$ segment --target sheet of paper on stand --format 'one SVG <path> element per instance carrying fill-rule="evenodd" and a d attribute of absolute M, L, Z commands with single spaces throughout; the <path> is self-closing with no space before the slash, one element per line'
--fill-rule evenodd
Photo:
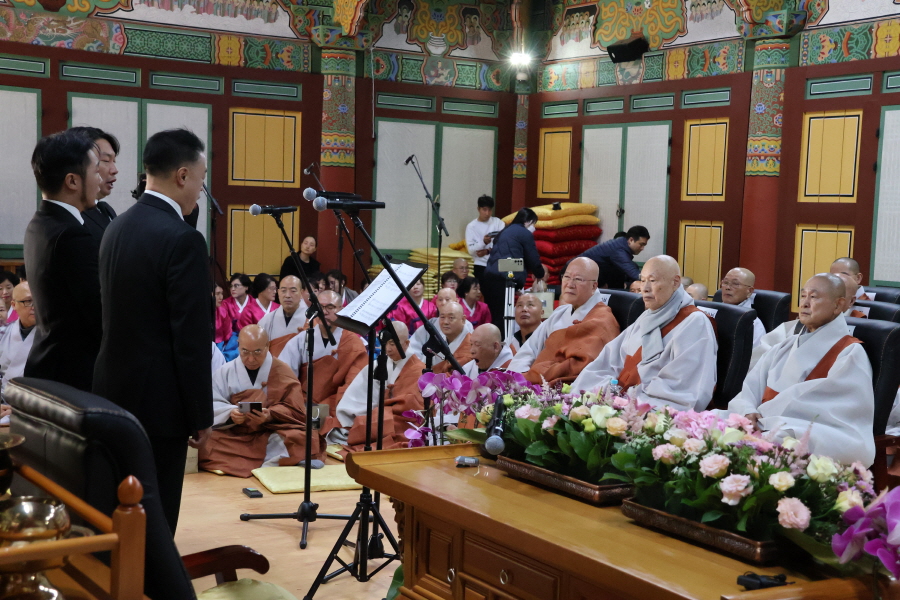
<path fill-rule="evenodd" d="M 385 315 L 401 295 L 400 289 L 387 271 L 383 270 L 362 293 L 338 312 L 336 321 L 339 326 L 362 335 L 366 335 L 369 328 Z M 392 263 L 392 267 L 401 281 L 408 289 L 425 273 L 426 266 L 407 263 Z"/>

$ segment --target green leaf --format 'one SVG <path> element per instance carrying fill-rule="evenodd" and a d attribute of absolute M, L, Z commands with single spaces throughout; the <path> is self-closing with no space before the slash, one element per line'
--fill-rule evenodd
<path fill-rule="evenodd" d="M 557 435 L 557 443 L 561 452 L 572 459 L 576 456 L 571 444 L 568 439 L 568 434 L 560 431 Z"/>
<path fill-rule="evenodd" d="M 636 466 L 637 456 L 631 453 L 619 451 L 610 458 L 613 466 L 620 470 L 625 471 Z"/>
<path fill-rule="evenodd" d="M 583 432 L 573 432 L 571 435 L 569 440 L 573 449 L 576 454 L 582 461 L 587 462 L 591 451 L 594 446 L 593 441 L 589 439 L 588 435 Z"/>
<path fill-rule="evenodd" d="M 707 510 L 703 515 L 701 519 L 701 523 L 705 523 L 712 522 L 722 517 L 725 513 L 721 511 L 717 510 Z"/>
<path fill-rule="evenodd" d="M 745 513 L 738 522 L 736 527 L 737 531 L 746 532 L 747 522 L 749 518 L 749 514 Z"/>
<path fill-rule="evenodd" d="M 552 450 L 543 442 L 539 440 L 534 442 L 527 447 L 525 451 L 529 456 L 543 456 Z"/>
<path fill-rule="evenodd" d="M 631 479 L 627 476 L 614 473 L 608 472 L 601 477 L 600 481 L 611 480 L 621 481 L 623 482 L 630 483 Z"/>
<path fill-rule="evenodd" d="M 466 442 L 472 442 L 477 444 L 481 444 L 485 443 L 487 436 L 485 430 L 469 429 L 455 429 L 446 432 L 446 437 L 455 440 Z"/>

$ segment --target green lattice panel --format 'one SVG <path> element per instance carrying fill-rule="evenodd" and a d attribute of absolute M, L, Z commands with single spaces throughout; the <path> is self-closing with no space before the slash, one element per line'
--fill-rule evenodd
<path fill-rule="evenodd" d="M 400 75 L 401 81 L 406 82 L 422 83 L 423 78 L 422 73 L 422 66 L 423 60 L 404 56 L 401 61 L 400 70 Z"/>
<path fill-rule="evenodd" d="M 850 26 L 808 31 L 801 34 L 799 65 L 804 66 L 865 60 L 870 57 L 870 51 L 873 45 L 872 24 L 865 24 L 858 26 Z"/>
<path fill-rule="evenodd" d="M 211 36 L 203 35 L 185 34 L 125 27 L 127 43 L 123 52 L 127 55 L 132 55 L 174 59 L 208 63 L 212 62 L 213 53 Z"/>
<path fill-rule="evenodd" d="M 598 86 L 609 85 L 616 85 L 615 65 L 609 60 L 601 60 L 598 62 L 597 83 Z"/>
<path fill-rule="evenodd" d="M 457 78 L 455 84 L 456 87 L 469 88 L 474 88 L 478 87 L 478 66 L 470 63 L 457 63 Z"/>
<path fill-rule="evenodd" d="M 653 81 L 662 81 L 663 77 L 664 63 L 664 56 L 663 52 L 658 54 L 644 55 L 643 59 L 644 63 L 644 71 L 643 80 L 644 82 Z"/>

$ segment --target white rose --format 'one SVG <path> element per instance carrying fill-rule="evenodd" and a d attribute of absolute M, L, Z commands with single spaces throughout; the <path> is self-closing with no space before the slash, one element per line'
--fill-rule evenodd
<path fill-rule="evenodd" d="M 605 428 L 607 420 L 611 417 L 615 415 L 617 411 L 613 407 L 606 405 L 595 405 L 591 407 L 591 417 L 597 427 L 601 428 Z"/>
<path fill-rule="evenodd" d="M 783 492 L 795 485 L 795 478 L 788 472 L 782 471 L 771 475 L 769 478 L 768 483 L 774 487 L 777 491 Z"/>
<path fill-rule="evenodd" d="M 811 455 L 807 469 L 807 473 L 811 479 L 820 483 L 826 482 L 832 479 L 838 472 L 837 466 L 832 459 L 824 456 Z"/>
<path fill-rule="evenodd" d="M 672 428 L 665 433 L 664 436 L 665 439 L 677 447 L 681 448 L 687 439 L 688 435 L 685 431 L 677 428 Z"/>
<path fill-rule="evenodd" d="M 799 441 L 795 438 L 787 436 L 780 442 L 782 447 L 788 450 L 792 450 L 798 445 Z"/>
<path fill-rule="evenodd" d="M 728 427 L 717 441 L 720 446 L 728 445 L 732 445 L 740 441 L 742 441 L 745 434 L 743 430 Z"/>
<path fill-rule="evenodd" d="M 863 506 L 863 499 L 859 491 L 854 489 L 851 489 L 840 492 L 835 503 L 835 508 L 841 513 L 843 513 L 855 506 Z"/>

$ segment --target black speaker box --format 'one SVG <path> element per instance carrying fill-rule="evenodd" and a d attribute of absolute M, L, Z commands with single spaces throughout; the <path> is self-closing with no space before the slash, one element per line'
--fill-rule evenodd
<path fill-rule="evenodd" d="M 608 46 L 607 51 L 613 63 L 617 63 L 634 61 L 640 59 L 643 54 L 649 51 L 649 45 L 647 41 L 644 37 L 640 36 L 615 44 Z"/>

